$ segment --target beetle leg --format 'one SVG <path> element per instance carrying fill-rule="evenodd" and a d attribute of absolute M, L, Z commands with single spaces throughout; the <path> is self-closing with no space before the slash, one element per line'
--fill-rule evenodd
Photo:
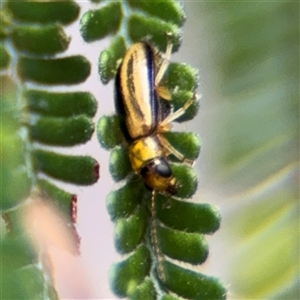
<path fill-rule="evenodd" d="M 189 159 L 185 158 L 185 156 L 173 147 L 166 138 L 161 135 L 157 135 L 158 138 L 166 156 L 172 154 L 178 159 L 190 165 L 193 165 L 194 161 Z"/>
<path fill-rule="evenodd" d="M 165 118 L 158 126 L 162 128 L 160 131 L 167 131 L 162 129 L 169 125 L 169 123 L 170 123 L 178 118 L 183 115 L 190 105 L 192 105 L 197 98 L 198 100 L 198 98 L 197 94 L 194 94 L 194 96 L 184 104 L 184 106 L 179 109 L 172 114 Z"/>
<path fill-rule="evenodd" d="M 166 100 L 170 101 L 172 97 L 171 93 L 167 87 L 163 86 L 157 86 L 156 89 L 156 91 L 159 96 L 165 100 Z"/>
<path fill-rule="evenodd" d="M 173 43 L 172 45 L 171 37 L 168 33 L 167 36 L 167 46 L 165 56 L 161 65 L 156 75 L 155 82 L 155 87 L 157 88 L 166 71 L 168 67 L 172 51 Z"/>

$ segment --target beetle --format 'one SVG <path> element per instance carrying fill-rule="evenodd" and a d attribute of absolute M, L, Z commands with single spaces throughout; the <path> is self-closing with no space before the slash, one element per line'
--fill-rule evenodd
<path fill-rule="evenodd" d="M 191 99 L 185 103 L 183 107 L 172 113 L 170 104 L 171 96 L 170 92 L 165 87 L 160 84 L 163 77 L 167 69 L 172 50 L 172 44 L 168 35 L 168 41 L 164 59 L 158 51 L 146 42 L 139 42 L 132 45 L 127 52 L 121 64 L 117 74 L 115 84 L 117 112 L 123 117 L 124 126 L 123 130 L 127 138 L 130 142 L 129 149 L 129 157 L 133 171 L 142 177 L 147 187 L 154 191 L 158 191 L 170 195 L 176 194 L 179 184 L 173 173 L 167 158 L 171 153 L 180 160 L 189 163 L 193 163 L 187 159 L 169 143 L 163 134 L 171 129 L 171 122 L 184 114 L 187 109 L 196 99 L 196 95 Z"/>

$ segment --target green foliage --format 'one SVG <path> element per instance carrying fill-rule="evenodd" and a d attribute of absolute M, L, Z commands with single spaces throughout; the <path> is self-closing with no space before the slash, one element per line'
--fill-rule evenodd
<path fill-rule="evenodd" d="M 150 274 L 150 264 L 151 258 L 150 253 L 146 246 L 141 245 L 126 259 L 121 262 L 116 264 L 111 268 L 110 273 L 110 279 L 111 285 L 114 291 L 118 296 L 123 297 L 129 296 L 136 293 L 136 289 L 138 288 L 140 284 L 144 283 L 147 278 Z"/>
<path fill-rule="evenodd" d="M 7 238 L 1 242 L 1 248 L 3 252 L 2 257 L 2 268 L 5 269 L 17 270 L 23 266 L 29 265 L 35 262 L 36 258 L 34 251 L 29 247 L 29 243 L 25 236 L 21 236 L 19 233 L 15 235 L 9 234 Z M 18 255 L 9 255 L 12 251 Z M 22 242 L 20 244 L 19 238 Z"/>
<path fill-rule="evenodd" d="M 214 52 L 208 63 L 217 73 L 208 93 L 214 95 L 208 102 L 213 101 L 213 106 L 217 106 L 219 113 L 214 114 L 210 110 L 210 116 L 214 119 L 213 130 L 209 131 L 215 149 L 214 156 L 218 159 L 210 179 L 210 185 L 217 188 L 218 195 L 227 195 L 222 199 L 228 213 L 223 216 L 222 228 L 225 236 L 223 247 L 228 248 L 230 253 L 223 258 L 226 260 L 228 281 L 234 297 L 240 299 L 299 299 L 299 227 L 296 223 L 299 218 L 299 68 L 299 4 L 291 2 L 251 2 L 234 2 L 211 3 L 192 5 L 191 10 L 198 12 L 196 20 L 202 20 L 210 30 L 200 43 L 209 43 Z M 197 27 L 204 23 L 196 23 L 192 24 Z M 208 61 L 208 56 L 203 59 Z"/>
<path fill-rule="evenodd" d="M 174 230 L 164 226 L 160 226 L 157 228 L 158 232 L 158 239 L 163 253 L 170 257 L 174 259 L 181 260 L 193 264 L 199 264 L 203 263 L 206 259 L 208 255 L 208 245 L 204 237 L 198 234 L 193 233 L 189 233 L 182 231 Z"/>
<path fill-rule="evenodd" d="M 115 37 L 111 44 L 109 48 L 101 52 L 99 59 L 99 67 L 98 71 L 100 75 L 102 83 L 108 83 L 110 79 L 114 78 L 121 59 L 124 57 L 126 51 L 126 47 L 125 40 L 122 36 L 119 36 Z"/>
<path fill-rule="evenodd" d="M 34 150 L 33 155 L 37 170 L 44 172 L 50 176 L 68 182 L 81 185 L 89 185 L 94 183 L 98 180 L 99 174 L 99 165 L 96 160 L 90 157 L 84 156 L 71 156 L 59 154 L 42 150 Z"/>
<path fill-rule="evenodd" d="M 164 262 L 164 267 L 166 279 L 165 280 L 165 284 L 170 290 L 184 298 L 189 299 L 226 299 L 226 290 L 217 278 L 207 276 L 200 273 L 185 269 L 174 264 L 168 261 Z"/>
<path fill-rule="evenodd" d="M 18 112 L 12 99 L 16 99 L 16 86 L 7 75 L 0 78 L 3 88 L 1 95 L 1 141 L 1 157 L 2 155 L 1 171 L 2 179 L 0 184 L 1 194 L 1 210 L 8 210 L 19 204 L 23 198 L 27 196 L 29 193 L 32 182 L 25 167 L 26 163 L 24 156 L 25 146 L 20 135 L 15 134 L 21 129 L 18 123 Z"/>
<path fill-rule="evenodd" d="M 213 206 L 208 204 L 204 204 L 190 203 L 185 201 L 181 201 L 174 199 L 169 199 L 162 195 L 158 195 L 156 200 L 156 205 L 157 215 L 161 222 L 167 226 L 174 229 L 193 233 L 193 232 L 197 233 L 208 234 L 215 232 L 219 227 L 221 218 L 217 210 Z"/>
<path fill-rule="evenodd" d="M 130 216 L 133 212 L 139 203 L 141 198 L 143 197 L 144 191 L 143 185 L 140 180 L 136 180 L 139 178 L 131 178 L 133 179 L 123 187 L 116 191 L 111 192 L 108 196 L 106 200 L 107 204 L 107 208 L 112 221 L 116 221 L 120 218 L 126 218 Z"/>
<path fill-rule="evenodd" d="M 201 143 L 198 135 L 192 132 L 177 132 L 169 131 L 171 132 L 166 132 L 164 135 L 168 141 L 172 144 L 176 144 L 176 149 L 181 153 L 185 156 L 184 157 L 190 160 L 195 160 L 199 156 Z M 190 145 L 189 149 L 188 147 L 187 149 L 186 145 Z M 174 158 L 177 162 L 179 160 L 174 157 Z"/>
<path fill-rule="evenodd" d="M 179 28 L 175 25 L 171 23 L 166 22 L 154 17 L 147 17 L 146 19 L 144 15 L 136 14 L 132 14 L 128 20 L 128 32 L 130 39 L 134 42 L 139 42 L 143 40 L 150 38 L 152 43 L 157 46 L 160 51 L 165 51 L 167 44 L 166 33 L 170 33 L 172 35 L 172 39 L 174 51 L 179 49 L 180 43 L 180 32 Z"/>
<path fill-rule="evenodd" d="M 44 116 L 63 117 L 70 117 L 79 115 L 83 114 L 92 117 L 95 115 L 97 108 L 97 104 L 96 100 L 93 95 L 87 92 L 69 92 L 59 93 L 43 91 L 35 90 L 26 90 L 23 95 L 26 100 L 27 106 L 30 112 L 38 113 Z"/>
<path fill-rule="evenodd" d="M 81 34 L 85 41 L 89 42 L 100 39 L 108 35 L 116 32 L 120 27 L 123 13 L 122 12 L 121 3 L 117 1 L 113 1 L 101 9 L 92 11 L 89 11 L 84 14 L 81 20 Z"/>
<path fill-rule="evenodd" d="M 155 289 L 153 285 L 153 283 L 150 278 L 145 279 L 140 285 L 136 286 L 135 290 L 130 294 L 131 299 L 135 300 L 144 299 L 155 300 L 156 298 Z"/>
<path fill-rule="evenodd" d="M 186 111 L 186 113 L 174 121 L 179 123 L 187 121 L 193 119 L 196 115 L 199 109 L 199 100 L 200 100 L 198 95 L 194 95 L 192 92 L 188 91 L 176 91 L 172 96 L 172 104 L 174 101 L 174 110 L 178 110 L 179 109 L 189 100 L 193 98 L 197 97 L 195 100 Z"/>
<path fill-rule="evenodd" d="M 43 3 L 39 2 L 25 1 L 18 3 L 7 1 L 5 8 L 12 15 L 10 32 L 17 55 L 17 71 L 22 81 L 32 81 L 48 85 L 65 84 L 75 84 L 84 81 L 90 73 L 90 64 L 83 56 L 72 56 L 60 58 L 54 58 L 50 56 L 67 49 L 69 41 L 61 24 L 68 24 L 76 19 L 79 13 L 79 6 L 72 1 Z M 95 99 L 91 94 L 84 92 L 55 93 L 50 91 L 30 90 L 23 88 L 19 101 L 22 105 L 16 109 L 23 109 L 23 113 L 28 123 L 26 134 L 25 143 L 30 144 L 33 140 L 51 145 L 64 146 L 76 145 L 85 142 L 90 139 L 93 131 L 93 124 L 91 117 L 95 114 L 97 105 Z M 96 181 L 98 177 L 98 164 L 92 159 L 88 157 L 68 157 L 33 149 L 29 156 L 34 153 L 37 170 L 44 170 L 54 177 L 60 172 L 59 168 L 65 164 L 74 172 L 80 171 L 89 173 L 82 173 L 83 179 L 80 179 L 80 174 L 68 176 L 68 170 L 58 177 L 64 180 L 85 184 L 90 184 Z M 23 20 L 17 25 L 12 24 L 14 20 Z M 31 120 L 31 113 L 38 114 L 36 118 Z M 28 56 L 22 56 L 19 52 L 26 52 Z M 33 165 L 33 160 L 28 164 Z"/>
<path fill-rule="evenodd" d="M 185 20 L 185 14 L 183 10 L 183 8 L 178 2 L 170 0 L 162 1 L 164 2 L 150 1 L 139 1 L 129 0 L 128 3 L 129 4 L 131 8 L 136 9 L 135 8 L 140 10 L 148 14 L 164 20 L 167 22 L 173 23 L 180 27 L 181 26 L 182 26 Z"/>
<path fill-rule="evenodd" d="M 179 181 L 180 182 L 180 186 L 178 187 L 178 191 L 176 195 L 176 197 L 181 198 L 186 198 L 184 199 L 190 198 L 193 196 L 196 191 L 198 183 L 196 174 L 193 169 L 193 168 L 185 164 L 179 164 L 171 163 L 171 167 L 174 175 Z"/>
<path fill-rule="evenodd" d="M 7 0 L 7 8 L 15 20 L 31 23 L 38 23 L 42 24 L 53 23 L 60 23 L 66 25 L 76 20 L 79 14 L 80 9 L 78 5 L 74 1 L 70 0 L 62 1 L 51 1 L 47 2 L 41 1 L 42 2 L 34 1 L 19 1 Z"/>
<path fill-rule="evenodd" d="M 18 63 L 18 74 L 23 80 L 52 85 L 64 84 L 68 85 L 81 83 L 86 80 L 90 73 L 90 65 L 88 61 L 82 56 L 71 56 L 62 58 L 48 59 L 41 59 L 25 57 L 20 56 Z"/>
<path fill-rule="evenodd" d="M 128 44 L 133 42 L 148 41 L 164 53 L 167 44 L 166 37 L 166 32 L 172 33 L 173 51 L 179 50 L 180 42 L 180 29 L 185 19 L 184 11 L 177 1 L 169 0 L 163 2 L 147 1 L 143 2 L 139 1 L 114 1 L 108 2 L 98 9 L 86 12 L 81 19 L 81 34 L 85 41 L 90 42 L 101 39 L 111 34 L 115 35 L 109 47 L 101 52 L 99 59 L 99 71 L 100 77 L 103 83 L 108 83 L 115 75 L 122 58 L 124 55 Z"/>
<path fill-rule="evenodd" d="M 106 149 L 111 149 L 119 145 L 123 142 L 123 135 L 120 126 L 120 120 L 118 116 L 104 116 L 99 119 L 98 123 L 97 128 L 98 139 L 102 147 Z M 112 136 L 111 132 L 115 133 Z"/>
<path fill-rule="evenodd" d="M 179 298 L 172 295 L 164 295 L 159 299 L 162 300 L 181 300 Z"/>
<path fill-rule="evenodd" d="M 10 61 L 10 56 L 8 52 L 5 47 L 1 44 L 0 45 L 0 69 L 4 69 L 8 68 Z"/>
<path fill-rule="evenodd" d="M 147 213 L 144 207 L 138 207 L 136 211 L 127 218 L 118 218 L 115 227 L 115 244 L 116 248 L 119 253 L 124 254 L 128 253 L 134 250 L 141 243 L 145 233 L 147 227 L 148 219 Z M 136 234 L 132 234 L 133 231 Z"/>
<path fill-rule="evenodd" d="M 63 118 L 43 117 L 35 121 L 33 125 L 30 126 L 29 130 L 31 138 L 36 141 L 46 144 L 64 146 L 71 146 L 79 144 L 84 143 L 90 139 L 94 131 L 94 126 L 92 120 L 88 117 L 81 115 L 73 117 L 67 118 Z"/>
<path fill-rule="evenodd" d="M 39 179 L 37 183 L 38 186 L 42 188 L 43 193 L 43 197 L 49 200 L 49 201 L 53 201 L 60 209 L 64 214 L 65 218 L 69 220 L 70 224 L 76 222 L 76 216 L 77 218 L 76 211 L 77 195 L 73 194 L 71 194 L 59 188 L 53 184 L 48 181 L 43 179 Z"/>
<path fill-rule="evenodd" d="M 198 85 L 199 78 L 198 71 L 186 64 L 171 63 L 167 71 L 167 75 L 163 78 L 162 83 L 164 85 L 171 91 L 172 95 L 172 104 L 175 111 L 183 107 L 184 104 L 189 100 L 196 97 L 196 99 L 183 115 L 176 119 L 175 122 L 184 122 L 193 119 L 196 115 L 198 111 L 199 107 L 199 96 L 193 94 Z"/>
<path fill-rule="evenodd" d="M 32 251 L 30 251 L 30 247 L 27 240 L 24 236 L 17 234 L 19 235 L 10 236 L 0 240 L 1 252 L 1 261 L 0 272 L 5 276 L 1 276 L 1 299 L 42 299 L 46 290 L 50 292 L 51 288 L 47 284 L 43 276 L 43 271 L 33 264 L 36 263 L 36 254 Z M 51 295 L 47 293 L 51 298 L 49 299 L 58 299 L 55 293 Z"/>
<path fill-rule="evenodd" d="M 50 282 L 47 281 L 43 270 L 37 265 L 38 261 L 38 257 L 36 252 L 32 247 L 27 235 L 25 234 L 20 219 L 21 209 L 4 213 L 1 221 L 5 220 L 5 224 L 1 222 L 1 235 L 0 239 L 1 255 L 1 263 L 0 267 L 1 277 L 1 299 L 44 299 L 45 296 L 51 299 L 58 299 L 56 293 L 52 287 Z"/>
<path fill-rule="evenodd" d="M 2 299 L 59 299 L 53 287 L 51 274 L 45 274 L 51 270 L 45 261 L 40 261 L 41 253 L 36 253 L 25 235 L 20 215 L 28 197 L 35 201 L 35 196 L 44 198 L 60 207 L 67 217 L 64 221 L 73 234 L 73 239 L 78 243 L 78 237 L 73 225 L 76 220 L 76 204 L 77 196 L 68 193 L 52 184 L 47 179 L 39 180 L 37 174 L 40 172 L 65 181 L 85 185 L 94 183 L 99 178 L 99 164 L 90 157 L 74 157 L 41 150 L 39 143 L 60 146 L 78 145 L 90 139 L 94 129 L 92 118 L 96 114 L 97 104 L 95 98 L 88 92 L 53 92 L 49 90 L 50 85 L 68 85 L 82 83 L 90 74 L 90 63 L 82 56 L 66 56 L 55 58 L 53 56 L 68 49 L 70 39 L 65 33 L 63 26 L 75 21 L 79 14 L 79 5 L 72 1 L 2 1 L 0 15 L 1 28 L 0 65 L 2 73 L 1 80 L 1 129 L 2 135 L 1 202 L 0 207 L 2 216 L 1 221 L 6 220 L 6 230 L 1 231 L 1 291 Z M 35 90 L 28 89 L 28 82 L 36 82 Z M 40 91 L 40 83 L 45 84 Z"/>
<path fill-rule="evenodd" d="M 4 8 L 3 10 L 3 3 L 0 3 L 0 38 L 1 42 L 3 40 L 9 35 L 10 31 L 11 20 L 10 16 Z"/>
<path fill-rule="evenodd" d="M 109 163 L 110 172 L 114 180 L 118 182 L 119 181 L 123 180 L 128 175 L 129 175 L 132 170 L 129 158 L 129 153 L 127 148 L 122 145 L 122 146 L 115 147 L 111 152 L 110 157 L 110 165 Z"/>
<path fill-rule="evenodd" d="M 14 26 L 12 33 L 12 39 L 15 47 L 18 51 L 27 53 L 28 54 L 51 55 L 67 50 L 70 40 L 66 35 L 64 31 L 60 25 L 56 24 L 51 24 L 41 27 L 40 25 L 18 26 Z M 51 40 L 51 45 L 47 42 Z"/>
<path fill-rule="evenodd" d="M 195 265 L 203 263 L 208 255 L 208 246 L 203 234 L 212 233 L 220 227 L 220 215 L 212 205 L 187 202 L 186 199 L 191 198 L 197 189 L 197 181 L 196 174 L 190 166 L 179 161 L 174 156 L 169 157 L 175 162 L 171 164 L 172 171 L 180 183 L 176 197 L 171 198 L 158 194 L 154 196 L 154 208 L 150 207 L 152 194 L 145 188 L 141 178 L 133 174 L 128 154 L 130 142 L 123 127 L 124 123 L 120 116 L 104 116 L 98 121 L 97 131 L 99 142 L 103 148 L 111 150 L 109 166 L 111 175 L 115 181 L 125 180 L 125 186 L 110 193 L 107 199 L 107 207 L 112 220 L 115 224 L 115 247 L 120 254 L 130 254 L 128 258 L 114 265 L 111 270 L 111 286 L 116 295 L 133 299 L 159 299 L 160 295 L 167 299 L 176 299 L 170 292 L 189 299 L 224 299 L 226 294 L 224 287 L 216 279 L 168 263 L 168 257 Z M 179 48 L 180 28 L 186 16 L 176 1 L 151 2 L 126 1 L 110 3 L 97 10 L 88 12 L 82 17 L 82 34 L 86 42 L 102 38 L 114 32 L 116 35 L 109 47 L 100 54 L 99 63 L 99 72 L 102 82 L 106 83 L 115 76 L 127 45 L 134 42 L 147 41 L 161 51 L 165 52 L 167 40 L 166 32 L 170 33 L 174 46 L 173 52 Z M 162 85 L 168 88 L 172 96 L 172 104 L 175 110 L 181 109 L 188 100 L 196 98 L 195 93 L 198 82 L 198 72 L 186 64 L 171 63 L 162 81 Z M 162 135 L 185 157 L 192 161 L 198 158 L 200 150 L 200 140 L 196 134 L 184 132 L 168 132 Z M 177 121 L 182 122 L 194 118 L 199 108 L 199 102 L 197 98 L 184 114 Z M 120 18 L 114 21 L 109 13 L 114 10 Z M 140 261 L 142 248 L 147 257 Z M 174 275 L 176 280 L 174 285 L 170 278 Z M 100 31 L 100 23 L 104 24 Z"/>

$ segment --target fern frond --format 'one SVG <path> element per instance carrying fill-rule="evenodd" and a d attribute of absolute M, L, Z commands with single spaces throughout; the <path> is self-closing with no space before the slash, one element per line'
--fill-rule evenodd
<path fill-rule="evenodd" d="M 193 196 L 197 188 L 197 177 L 192 168 L 179 162 L 175 157 L 169 157 L 173 161 L 171 165 L 174 175 L 181 183 L 175 198 L 170 199 L 157 194 L 155 198 L 156 216 L 151 215 L 151 194 L 144 186 L 140 177 L 133 174 L 128 154 L 128 141 L 124 125 L 118 116 L 102 116 L 97 125 L 98 138 L 102 147 L 111 150 L 109 166 L 111 175 L 116 182 L 124 181 L 123 187 L 110 193 L 107 199 L 107 205 L 111 218 L 115 224 L 115 247 L 120 254 L 126 254 L 126 258 L 112 267 L 110 274 L 110 280 L 113 291 L 120 297 L 127 297 L 131 299 L 178 299 L 174 296 L 192 299 L 224 299 L 227 291 L 218 280 L 192 270 L 192 265 L 202 264 L 208 256 L 208 248 L 203 234 L 210 234 L 219 228 L 220 215 L 212 205 L 195 203 L 186 200 Z M 103 83 L 107 83 L 114 78 L 128 46 L 135 42 L 146 41 L 164 53 L 167 43 L 166 32 L 170 33 L 173 45 L 173 51 L 177 51 L 180 45 L 181 27 L 185 19 L 184 11 L 177 1 L 151 2 L 121 1 L 111 2 L 104 1 L 100 3 L 99 8 L 85 13 L 81 20 L 81 33 L 86 42 L 91 42 L 112 35 L 111 42 L 107 49 L 101 52 L 99 60 L 99 74 Z M 181 108 L 194 94 L 198 84 L 198 72 L 187 64 L 171 63 L 162 84 L 172 93 L 172 104 L 175 110 Z M 200 153 L 200 139 L 195 133 L 170 132 L 165 135 L 166 139 L 188 159 L 195 160 Z M 195 101 L 182 117 L 175 121 L 182 122 L 195 118 L 199 107 L 199 101 Z M 184 267 L 171 263 L 171 259 L 191 264 Z M 186 282 L 192 282 L 187 287 Z"/>
<path fill-rule="evenodd" d="M 3 274 L 1 296 L 7 299 L 58 299 L 46 261 L 40 261 L 42 247 L 39 254 L 34 250 L 21 226 L 21 212 L 32 202 L 41 197 L 61 208 L 65 215 L 64 224 L 74 235 L 74 239 L 78 244 L 78 237 L 74 228 L 76 217 L 76 205 L 77 197 L 50 183 L 50 177 L 79 184 L 88 185 L 94 183 L 99 178 L 99 164 L 92 158 L 87 156 L 77 157 L 41 150 L 41 144 L 63 147 L 77 145 L 89 140 L 94 130 L 93 118 L 97 105 L 93 96 L 84 92 L 52 92 L 50 86 L 81 84 L 90 74 L 90 63 L 82 56 L 63 56 L 69 45 L 70 39 L 66 34 L 63 26 L 72 23 L 78 18 L 80 7 L 73 1 L 18 1 L 1 1 L 1 11 L 0 15 L 1 27 L 0 65 L 1 71 L 1 100 L 2 158 L 4 162 L 2 166 L 1 199 L 1 214 L 6 223 L 6 229 L 1 237 L 1 247 L 6 263 L 1 265 L 1 274 Z M 41 173 L 49 177 L 41 179 Z M 26 256 L 29 251 L 31 256 Z M 58 59 L 57 54 L 61 55 Z"/>

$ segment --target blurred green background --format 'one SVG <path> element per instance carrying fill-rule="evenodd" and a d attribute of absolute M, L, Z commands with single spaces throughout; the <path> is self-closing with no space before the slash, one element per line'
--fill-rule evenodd
<path fill-rule="evenodd" d="M 213 268 L 218 270 L 222 280 L 229 288 L 229 299 L 300 299 L 299 290 L 299 41 L 299 2 L 225 2 L 185 2 L 185 7 L 188 18 L 184 28 L 183 45 L 180 51 L 189 63 L 200 70 L 200 92 L 203 98 L 198 119 L 192 125 L 203 139 L 203 148 L 197 166 L 200 177 L 198 196 L 200 201 L 213 202 L 219 206 L 223 219 L 220 232 L 213 236 L 210 245 L 211 252 L 216 252 L 218 265 Z"/>

